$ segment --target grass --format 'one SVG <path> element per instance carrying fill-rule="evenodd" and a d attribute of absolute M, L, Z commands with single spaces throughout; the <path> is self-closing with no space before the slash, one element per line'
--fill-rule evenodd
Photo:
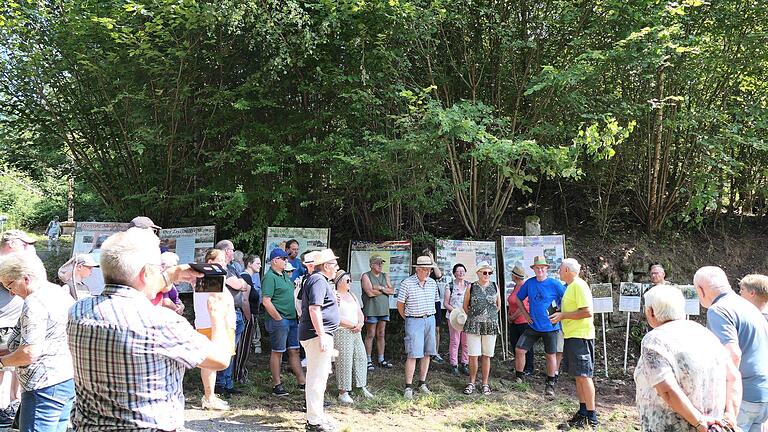
<path fill-rule="evenodd" d="M 389 370 L 378 369 L 370 373 L 368 387 L 376 396 L 368 401 L 352 392 L 355 406 L 343 406 L 336 403 L 335 381 L 332 375 L 329 379 L 326 399 L 333 402 L 327 412 L 338 420 L 341 430 L 354 431 L 553 431 L 578 408 L 573 381 L 564 377 L 558 385 L 555 399 L 543 396 L 543 377 L 539 375 L 521 385 L 514 382 L 506 371 L 509 366 L 499 361 L 493 361 L 491 383 L 493 392 L 490 396 L 464 395 L 461 391 L 466 383 L 466 377 L 453 377 L 444 366 L 432 365 L 427 381 L 433 393 L 429 395 L 417 394 L 413 401 L 402 398 L 403 370 L 399 365 Z M 245 394 L 231 398 L 232 412 L 211 415 L 232 421 L 238 419 L 263 425 L 266 430 L 303 430 L 303 394 L 297 391 L 294 376 L 284 373 L 284 384 L 291 395 L 284 398 L 271 397 L 271 379 L 266 366 L 267 356 L 259 355 L 250 368 L 249 384 L 238 386 Z M 598 396 L 598 408 L 603 431 L 633 431 L 638 421 L 633 403 L 634 387 L 597 378 Z M 198 372 L 191 371 L 185 380 L 185 392 L 188 396 L 188 407 L 199 407 L 201 388 Z M 220 423 L 215 430 L 228 431 Z"/>

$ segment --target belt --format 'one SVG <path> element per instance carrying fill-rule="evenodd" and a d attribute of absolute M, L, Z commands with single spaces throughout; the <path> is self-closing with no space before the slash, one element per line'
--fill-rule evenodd
<path fill-rule="evenodd" d="M 429 315 L 413 316 L 406 316 L 406 318 L 412 318 L 421 319 L 430 317 L 434 315 L 435 314 L 427 314 Z"/>

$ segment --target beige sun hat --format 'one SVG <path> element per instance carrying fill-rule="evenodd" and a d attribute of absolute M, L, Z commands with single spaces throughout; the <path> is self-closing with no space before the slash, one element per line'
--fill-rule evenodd
<path fill-rule="evenodd" d="M 316 252 L 314 256 L 314 265 L 319 266 L 333 260 L 337 260 L 338 258 L 331 249 L 323 249 L 323 250 Z"/>
<path fill-rule="evenodd" d="M 450 312 L 449 322 L 452 327 L 458 331 L 463 331 L 463 329 L 467 319 L 467 315 L 463 309 L 464 308 L 455 308 Z"/>
<path fill-rule="evenodd" d="M 494 267 L 492 267 L 488 261 L 481 261 L 481 262 L 477 264 L 476 274 L 484 270 L 490 270 L 491 272 L 495 271 Z"/>
<path fill-rule="evenodd" d="M 437 268 L 431 257 L 424 255 L 426 256 L 419 256 L 417 259 L 416 264 L 411 267 L 413 267 L 420 268 L 418 267 L 425 268 Z"/>

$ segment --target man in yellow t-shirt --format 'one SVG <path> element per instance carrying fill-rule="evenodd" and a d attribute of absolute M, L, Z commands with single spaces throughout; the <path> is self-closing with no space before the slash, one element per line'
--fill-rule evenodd
<path fill-rule="evenodd" d="M 592 295 L 589 285 L 579 277 L 581 266 L 574 258 L 565 258 L 562 263 L 559 270 L 560 279 L 567 285 L 561 304 L 561 312 L 552 313 L 549 318 L 552 323 L 561 322 L 565 341 L 561 369 L 566 370 L 575 378 L 577 395 L 579 399 L 580 407 L 576 414 L 562 425 L 565 429 L 585 427 L 596 429 L 599 424 L 595 408 L 595 389 L 592 377 L 594 372 L 594 350 L 595 328 L 593 320 Z"/>

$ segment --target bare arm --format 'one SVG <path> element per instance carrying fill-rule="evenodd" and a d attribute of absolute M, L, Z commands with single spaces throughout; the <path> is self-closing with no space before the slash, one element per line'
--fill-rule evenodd
<path fill-rule="evenodd" d="M 386 282 L 387 286 L 386 287 L 382 287 L 381 291 L 385 294 L 390 295 L 394 295 L 394 288 L 392 285 L 391 280 L 389 274 L 386 274 L 385 279 L 386 277 Z"/>
<path fill-rule="evenodd" d="M 406 318 L 405 313 L 405 304 L 400 302 L 397 302 L 397 308 L 398 312 L 403 319 L 405 319 Z"/>
<path fill-rule="evenodd" d="M 227 368 L 231 359 L 231 342 L 227 332 L 226 315 L 231 307 L 233 307 L 231 297 L 220 294 L 210 294 L 207 304 L 211 320 L 211 334 L 210 345 L 207 356 L 203 362 L 197 367 L 214 370 L 222 370 Z"/>
<path fill-rule="evenodd" d="M 729 357 L 733 364 L 737 369 L 739 368 L 742 352 L 738 344 L 739 343 L 731 342 L 724 345 L 729 355 Z"/>
<path fill-rule="evenodd" d="M 362 291 L 369 297 L 375 297 L 381 294 L 381 291 L 374 288 L 367 274 L 363 274 L 361 279 L 361 283 Z"/>
<path fill-rule="evenodd" d="M 586 307 L 580 308 L 575 311 L 567 312 L 557 312 L 552 314 L 549 318 L 551 323 L 554 324 L 563 320 L 573 320 L 589 318 L 593 317 L 592 306 L 588 306 Z"/>
<path fill-rule="evenodd" d="M 316 333 L 320 339 L 320 349 L 322 353 L 333 347 L 332 343 L 328 343 L 333 340 L 328 338 L 324 331 L 322 312 L 322 305 L 309 305 L 309 313 L 312 324 L 314 329 Z"/>
<path fill-rule="evenodd" d="M 450 311 L 449 312 L 453 310 L 454 308 L 450 303 L 450 296 L 451 296 L 449 288 L 446 288 L 443 300 L 443 305 L 445 305 L 446 310 Z"/>
<path fill-rule="evenodd" d="M 471 290 L 472 285 L 470 285 L 466 290 L 464 296 L 463 304 L 463 308 L 465 312 L 469 312 L 469 306 L 470 302 Z"/>
<path fill-rule="evenodd" d="M 726 403 L 724 417 L 727 420 L 733 425 L 735 425 L 738 412 L 739 412 L 743 389 L 742 386 L 741 375 L 737 367 L 735 367 L 732 363 L 728 362 L 726 372 Z"/>
<path fill-rule="evenodd" d="M 3 356 L 0 360 L 4 366 L 27 366 L 36 361 L 43 352 L 43 347 L 38 344 L 34 344 L 30 345 L 21 345 L 14 351 L 7 355 Z"/>
<path fill-rule="evenodd" d="M 515 294 L 515 301 L 518 307 L 518 312 L 522 313 L 526 319 L 526 321 L 530 324 L 534 323 L 528 311 L 526 310 L 524 305 L 522 301 Z"/>

